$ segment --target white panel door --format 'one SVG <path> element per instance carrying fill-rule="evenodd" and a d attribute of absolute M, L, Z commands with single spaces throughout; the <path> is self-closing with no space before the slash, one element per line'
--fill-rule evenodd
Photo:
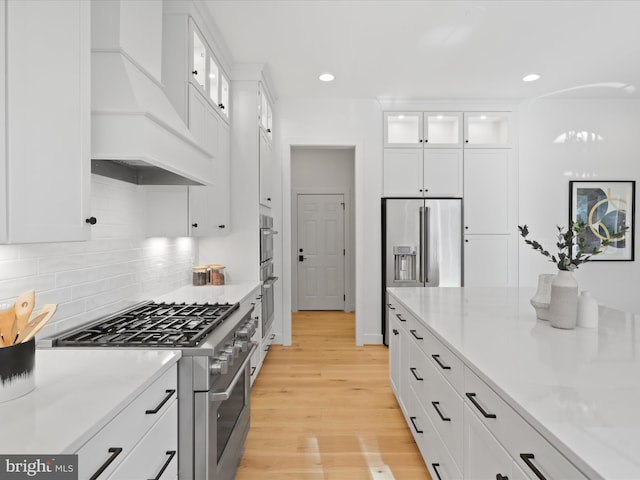
<path fill-rule="evenodd" d="M 345 299 L 344 278 L 344 198 L 342 194 L 299 194 L 297 198 L 298 218 L 297 238 L 298 270 L 298 310 L 344 310 Z"/>
<path fill-rule="evenodd" d="M 465 235 L 464 248 L 464 286 L 470 287 L 501 286 L 513 285 L 515 281 L 514 267 L 511 263 L 512 256 L 511 251 L 514 236 L 506 235 Z"/>
<path fill-rule="evenodd" d="M 483 479 L 512 478 L 513 460 L 505 450 L 470 409 L 465 405 L 464 410 L 464 450 L 464 479 Z"/>

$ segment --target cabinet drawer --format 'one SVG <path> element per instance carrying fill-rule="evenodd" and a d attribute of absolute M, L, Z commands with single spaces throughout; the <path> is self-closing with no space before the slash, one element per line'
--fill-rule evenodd
<path fill-rule="evenodd" d="M 177 397 L 177 365 L 174 365 L 135 399 L 81 448 L 77 451 L 79 466 L 79 478 L 90 478 L 105 465 L 103 472 L 98 478 L 107 478 L 131 451 L 134 446 L 168 408 L 168 404 Z"/>
<path fill-rule="evenodd" d="M 409 369 L 406 376 L 409 380 L 409 383 L 419 401 L 426 397 L 428 393 L 429 384 L 428 373 L 428 361 L 424 353 L 415 342 L 408 342 L 409 354 L 409 360 L 408 365 L 402 367 Z"/>
<path fill-rule="evenodd" d="M 426 346 L 426 353 L 438 372 L 440 372 L 461 396 L 464 394 L 464 365 L 462 361 L 436 338 L 429 331 L 425 338 Z"/>
<path fill-rule="evenodd" d="M 515 460 L 516 464 L 533 479 L 540 478 L 564 480 L 587 480 L 585 476 L 556 449 L 490 388 L 487 384 L 468 368 L 465 368 L 465 401 L 469 407 L 487 427 Z"/>
<path fill-rule="evenodd" d="M 409 319 L 414 317 L 401 305 L 392 297 L 391 297 L 388 305 L 387 306 L 389 309 L 389 317 L 393 316 L 397 318 L 399 322 L 400 326 L 408 332 L 409 328 Z"/>
<path fill-rule="evenodd" d="M 407 318 L 407 322 L 405 323 L 409 336 L 420 348 L 425 354 L 428 354 L 427 337 L 429 334 L 426 326 L 423 324 L 412 315 L 407 313 L 407 315 L 403 318 Z"/>
<path fill-rule="evenodd" d="M 175 478 L 178 470 L 177 465 L 178 410 L 177 405 L 177 400 L 173 399 L 162 416 L 152 427 L 120 465 L 109 479 L 114 480 L 147 479 L 153 479 L 166 480 Z"/>
<path fill-rule="evenodd" d="M 421 399 L 422 405 L 441 437 L 458 467 L 462 470 L 463 464 L 463 421 L 464 403 L 462 398 L 436 369 L 434 364 L 426 359 L 427 365 L 427 382 L 425 388 L 426 395 Z"/>

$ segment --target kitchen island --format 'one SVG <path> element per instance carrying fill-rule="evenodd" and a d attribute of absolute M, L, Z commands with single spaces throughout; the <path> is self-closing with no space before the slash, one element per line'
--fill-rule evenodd
<path fill-rule="evenodd" d="M 532 473 L 528 463 L 541 470 L 546 459 L 542 456 L 521 459 L 528 452 L 519 452 L 516 447 L 522 436 L 516 432 L 513 438 L 509 437 L 511 427 L 499 422 L 511 416 L 559 451 L 558 461 L 569 461 L 572 478 L 632 480 L 640 478 L 640 407 L 640 316 L 600 306 L 599 326 L 594 329 L 559 330 L 550 326 L 549 322 L 537 320 L 529 301 L 535 289 L 501 288 L 390 288 L 391 300 L 388 308 L 397 308 L 408 317 L 407 327 L 408 347 L 420 343 L 419 336 L 431 337 L 460 363 L 461 377 L 447 377 L 461 401 L 460 413 L 466 415 L 452 441 L 446 438 L 456 419 L 446 422 L 446 427 L 440 427 L 438 418 L 430 414 L 439 433 L 461 476 L 474 479 L 472 446 L 475 430 L 466 422 L 469 412 L 475 412 L 472 422 L 478 418 L 498 444 L 494 451 L 505 451 L 513 461 L 513 479 L 527 471 L 525 478 L 544 478 Z M 398 392 L 421 397 L 414 389 L 396 385 L 401 405 L 412 406 Z M 506 414 L 487 419 L 489 400 Z M 413 364 L 415 356 L 411 352 L 400 363 L 410 363 L 414 377 L 418 371 Z M 409 385 L 424 383 L 415 381 L 408 373 Z M 440 370 L 442 374 L 450 375 L 450 370 Z M 547 474 L 546 478 L 565 478 Z M 435 401 L 442 415 L 442 405 Z M 459 456 L 455 451 L 458 445 L 461 450 Z M 393 333 L 400 331 L 397 323 Z"/>

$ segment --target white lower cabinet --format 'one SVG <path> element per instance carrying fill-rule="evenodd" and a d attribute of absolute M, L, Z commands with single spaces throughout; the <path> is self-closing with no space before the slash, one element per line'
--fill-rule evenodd
<path fill-rule="evenodd" d="M 174 399 L 157 423 L 153 426 L 109 478 L 113 480 L 149 479 L 160 480 L 176 479 L 178 470 L 177 465 L 177 437 L 176 432 L 178 412 L 177 400 Z"/>
<path fill-rule="evenodd" d="M 253 312 L 252 310 L 252 318 L 256 325 L 256 329 L 250 340 L 260 345 L 262 337 L 262 305 L 261 296 L 257 291 Z M 262 351 L 259 346 L 252 355 L 250 362 L 250 381 L 252 386 L 257 377 L 262 365 Z"/>
<path fill-rule="evenodd" d="M 177 413 L 177 366 L 174 365 L 129 404 L 77 451 L 79 479 L 112 479 L 175 478 L 177 470 L 177 439 L 178 434 Z M 167 465 L 163 476 L 156 477 L 165 464 Z M 138 475 L 131 472 L 146 472 Z M 176 452 L 174 456 L 167 452 Z"/>
<path fill-rule="evenodd" d="M 462 360 L 455 355 L 425 324 L 400 305 L 393 295 L 389 295 L 390 325 L 389 345 L 390 381 L 410 429 L 434 480 L 464 479 L 469 480 L 587 480 L 585 476 L 525 420 Z"/>

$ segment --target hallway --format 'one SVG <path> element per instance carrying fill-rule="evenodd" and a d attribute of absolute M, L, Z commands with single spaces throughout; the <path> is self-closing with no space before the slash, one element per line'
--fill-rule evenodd
<path fill-rule="evenodd" d="M 388 351 L 386 347 L 375 345 L 355 347 L 354 314 L 334 311 L 307 311 L 293 313 L 292 324 L 293 343 L 289 348 L 274 344 L 253 387 L 251 428 L 246 443 L 245 452 L 235 480 L 316 480 L 429 480 L 429 475 L 389 385 L 388 372 Z"/>

